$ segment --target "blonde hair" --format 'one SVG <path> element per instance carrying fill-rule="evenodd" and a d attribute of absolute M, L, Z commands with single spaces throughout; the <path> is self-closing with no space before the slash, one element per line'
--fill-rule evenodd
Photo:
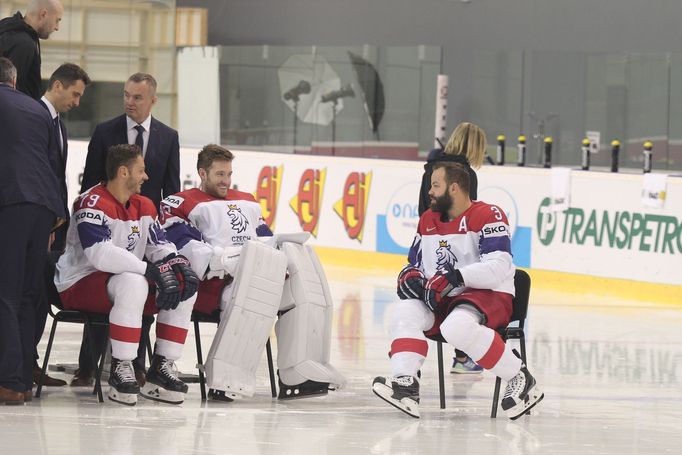
<path fill-rule="evenodd" d="M 447 155 L 464 155 L 467 159 L 472 167 L 478 169 L 483 163 L 487 145 L 487 140 L 484 130 L 477 125 L 467 122 L 461 122 L 455 129 L 451 135 L 445 147 L 444 152 Z"/>

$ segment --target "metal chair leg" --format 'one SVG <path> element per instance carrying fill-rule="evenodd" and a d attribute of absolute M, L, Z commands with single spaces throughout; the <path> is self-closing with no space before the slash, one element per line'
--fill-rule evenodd
<path fill-rule="evenodd" d="M 35 396 L 36 398 L 40 397 L 44 379 L 46 374 L 48 363 L 49 358 L 51 351 L 58 321 L 57 319 L 53 319 L 53 322 L 47 347 L 44 357 L 43 364 Z"/>
<path fill-rule="evenodd" d="M 201 400 L 204 401 L 207 399 L 206 394 L 205 382 L 205 378 L 203 370 L 203 359 L 200 334 L 199 322 L 194 320 L 194 328 L 196 348 L 197 362 L 197 366 L 199 373 L 199 379 L 201 396 Z"/>
<path fill-rule="evenodd" d="M 437 344 L 438 368 L 439 384 L 440 405 L 440 409 L 446 409 L 445 400 L 444 372 L 443 357 L 443 353 L 442 342 L 438 341 Z"/>
<path fill-rule="evenodd" d="M 109 333 L 108 326 L 106 326 L 105 330 L 107 342 L 105 346 L 104 352 L 102 353 L 100 361 L 97 370 L 95 379 L 97 388 L 99 402 L 102 403 L 103 401 L 103 395 L 101 383 L 101 377 L 103 370 L 104 365 L 108 352 L 110 348 L 111 344 L 109 337 Z"/>
<path fill-rule="evenodd" d="M 273 362 L 271 346 L 269 337 L 266 346 L 266 352 L 268 364 L 271 389 L 272 398 L 277 398 L 277 389 L 275 381 L 274 369 Z"/>
<path fill-rule="evenodd" d="M 98 364 L 99 356 L 98 356 L 96 343 L 93 341 L 95 340 L 92 322 L 88 319 L 85 324 L 89 339 L 91 340 L 90 346 L 90 350 L 92 365 L 96 368 L 95 375 L 95 383 L 93 389 L 93 394 L 96 394 L 100 403 L 104 402 L 102 391 L 99 371 Z M 105 357 L 105 353 L 101 353 L 102 360 Z M 103 367 L 103 361 L 102 364 Z"/>

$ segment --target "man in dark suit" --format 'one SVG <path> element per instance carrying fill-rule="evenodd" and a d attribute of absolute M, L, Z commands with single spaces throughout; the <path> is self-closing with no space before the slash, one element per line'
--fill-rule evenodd
<path fill-rule="evenodd" d="M 49 156 L 54 151 L 52 123 L 48 113 L 38 102 L 16 90 L 16 69 L 8 59 L 0 57 L 0 136 L 2 140 L 0 151 L 0 235 L 4 241 L 0 262 L 0 358 L 0 404 L 22 404 L 25 399 L 30 399 L 33 380 L 32 372 L 34 349 L 35 304 L 44 289 L 42 277 L 46 259 L 50 232 L 58 220 L 63 221 L 65 217 L 55 165 L 57 161 Z"/>
<path fill-rule="evenodd" d="M 121 144 L 135 144 L 142 148 L 146 171 L 149 178 L 142 186 L 141 194 L 151 199 L 158 209 L 161 199 L 180 191 L 179 166 L 179 143 L 177 131 L 169 127 L 151 116 L 151 109 L 157 101 L 156 93 L 157 83 L 151 75 L 143 73 L 134 73 L 126 82 L 124 88 L 124 114 L 97 125 L 89 144 L 81 188 L 82 192 L 106 179 L 105 167 L 106 153 L 111 146 Z M 79 368 L 71 385 L 90 385 L 94 369 L 89 352 L 89 341 L 84 331 L 79 361 Z M 144 381 L 146 338 L 143 334 L 139 347 L 137 359 L 133 362 L 138 382 L 142 385 Z M 99 330 L 94 344 L 100 353 L 106 341 L 103 330 Z M 148 334 L 153 318 L 146 318 L 143 324 L 143 330 Z"/>
<path fill-rule="evenodd" d="M 25 17 L 18 12 L 13 16 L 5 18 L 0 21 L 0 55 L 12 61 L 18 71 L 16 89 L 37 100 L 40 98 L 42 92 L 41 85 L 41 66 L 40 39 L 48 39 L 51 33 L 58 30 L 63 13 L 63 6 L 59 0 L 31 0 L 28 5 Z"/>
<path fill-rule="evenodd" d="M 92 82 L 86 72 L 76 64 L 66 63 L 57 68 L 50 78 L 48 84 L 48 88 L 40 102 L 49 113 L 52 120 L 53 133 L 56 139 L 52 156 L 57 158 L 58 177 L 60 185 L 60 191 L 65 213 L 69 213 L 68 195 L 66 181 L 66 167 L 68 152 L 67 132 L 63 121 L 60 115 L 65 113 L 78 106 L 87 86 Z M 35 345 L 35 359 L 38 359 L 37 347 L 42 337 L 47 317 L 49 306 L 45 298 L 41 298 L 36 308 Z M 51 250 L 60 253 L 64 251 L 68 221 L 53 232 Z M 46 375 L 43 379 L 43 385 L 50 386 L 63 386 L 67 382 Z M 34 381 L 37 385 L 40 376 L 41 370 L 37 363 L 34 363 L 33 370 Z"/>

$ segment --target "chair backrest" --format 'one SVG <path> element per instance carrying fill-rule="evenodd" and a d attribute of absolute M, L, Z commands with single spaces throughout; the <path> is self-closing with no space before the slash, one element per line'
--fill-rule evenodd
<path fill-rule="evenodd" d="M 514 276 L 515 294 L 513 301 L 513 309 L 511 319 L 511 321 L 519 321 L 523 322 L 527 316 L 529 297 L 531 282 L 530 276 L 523 270 L 517 269 Z"/>

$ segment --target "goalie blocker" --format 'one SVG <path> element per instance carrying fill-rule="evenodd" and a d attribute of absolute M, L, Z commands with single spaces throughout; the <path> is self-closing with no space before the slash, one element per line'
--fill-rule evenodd
<path fill-rule="evenodd" d="M 249 241 L 243 249 L 233 284 L 224 290 L 222 302 L 226 307 L 206 362 L 207 383 L 211 388 L 224 391 L 231 397 L 252 396 L 254 392 L 255 373 L 276 316 L 280 315 L 276 325 L 280 393 L 279 399 L 293 399 L 326 394 L 329 388 L 340 388 L 346 381 L 329 363 L 333 306 L 325 275 L 319 260 L 311 247 L 302 245 L 310 235 L 304 234 L 277 235 L 267 241 L 268 246 L 256 241 Z M 284 280 L 288 268 L 288 278 Z"/>

